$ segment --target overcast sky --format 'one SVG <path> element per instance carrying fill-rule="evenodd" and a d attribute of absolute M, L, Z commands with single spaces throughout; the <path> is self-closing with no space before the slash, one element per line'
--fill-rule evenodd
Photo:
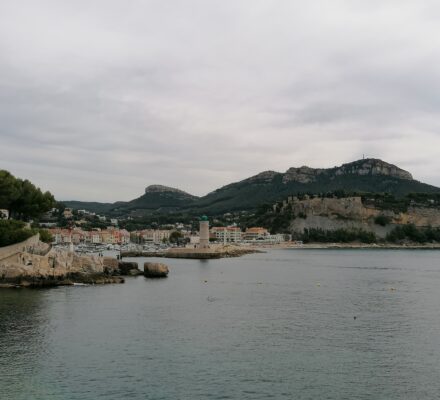
<path fill-rule="evenodd" d="M 440 5 L 439 1 L 371 0 L 219 0 L 141 0 L 0 0 L 0 167 L 20 177 L 29 179 L 61 200 L 71 199 L 97 201 L 129 200 L 140 195 L 148 184 L 161 184 L 177 187 L 197 195 L 203 195 L 223 185 L 268 170 L 284 171 L 292 166 L 330 167 L 361 158 L 363 154 L 393 163 L 411 172 L 416 179 L 440 186 Z"/>

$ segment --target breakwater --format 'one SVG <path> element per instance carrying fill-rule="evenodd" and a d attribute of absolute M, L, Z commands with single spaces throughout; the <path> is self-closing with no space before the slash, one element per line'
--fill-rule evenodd
<path fill-rule="evenodd" d="M 259 250 L 250 248 L 244 248 L 229 246 L 212 249 L 191 249 L 183 248 L 157 252 L 131 251 L 121 252 L 121 257 L 157 257 L 170 258 L 193 259 L 215 259 L 231 257 L 239 257 L 247 254 L 263 252 Z"/>

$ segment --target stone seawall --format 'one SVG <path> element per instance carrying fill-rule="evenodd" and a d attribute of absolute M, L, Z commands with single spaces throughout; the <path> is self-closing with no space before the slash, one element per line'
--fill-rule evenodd
<path fill-rule="evenodd" d="M 33 248 L 39 245 L 39 233 L 33 236 L 22 242 L 7 246 L 3 247 L 0 247 L 0 261 L 7 259 L 16 255 L 21 252 L 32 252 Z"/>

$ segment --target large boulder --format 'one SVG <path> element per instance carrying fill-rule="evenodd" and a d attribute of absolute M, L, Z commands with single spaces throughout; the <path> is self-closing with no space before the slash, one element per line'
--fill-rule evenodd
<path fill-rule="evenodd" d="M 108 275 L 114 275 L 118 273 L 119 271 L 119 264 L 117 259 L 110 257 L 103 257 L 103 266 L 104 272 Z"/>
<path fill-rule="evenodd" d="M 144 275 L 145 277 L 154 278 L 160 278 L 167 277 L 168 273 L 169 273 L 169 269 L 167 265 L 160 263 L 145 262 L 144 265 Z"/>
<path fill-rule="evenodd" d="M 118 265 L 119 271 L 121 275 L 137 275 L 136 271 L 140 271 L 138 268 L 138 263 L 136 262 L 127 262 L 119 261 Z"/>

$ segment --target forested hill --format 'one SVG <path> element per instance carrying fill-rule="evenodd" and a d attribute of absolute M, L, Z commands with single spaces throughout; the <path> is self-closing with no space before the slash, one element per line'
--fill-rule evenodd
<path fill-rule="evenodd" d="M 193 206 L 198 198 L 181 190 L 161 185 L 150 185 L 145 190 L 143 195 L 133 200 L 126 202 L 107 203 L 68 201 L 62 202 L 68 207 L 76 209 L 85 209 L 92 212 L 99 213 L 109 213 L 115 215 L 131 213 L 140 214 L 144 213 L 173 211 Z"/>
<path fill-rule="evenodd" d="M 227 185 L 199 198 L 179 190 L 156 185 L 147 188 L 145 194 L 138 198 L 129 202 L 120 202 L 112 204 L 100 203 L 65 202 L 66 206 L 77 208 L 84 208 L 97 212 L 109 212 L 115 215 L 120 214 L 138 214 L 156 212 L 182 211 L 197 214 L 203 213 L 212 214 L 218 214 L 233 211 L 254 209 L 263 203 L 272 203 L 288 196 L 300 193 L 316 193 L 334 192 L 338 190 L 354 192 L 389 193 L 397 197 L 401 197 L 411 193 L 440 193 L 440 188 L 414 180 L 410 173 L 396 166 L 377 159 L 365 159 L 326 169 L 316 169 L 307 167 L 291 168 L 283 173 L 272 171 L 266 171 L 244 180 Z"/>
<path fill-rule="evenodd" d="M 266 171 L 245 180 L 227 185 L 201 198 L 197 203 L 197 207 L 205 212 L 218 213 L 236 210 L 254 209 L 258 205 L 265 203 L 272 203 L 288 196 L 300 193 L 310 193 L 315 194 L 319 193 L 332 192 L 339 190 L 352 192 L 390 193 L 397 197 L 401 197 L 411 193 L 440 193 L 440 188 L 414 180 L 411 174 L 391 164 L 375 159 L 365 159 L 328 169 L 315 169 L 307 167 L 291 168 L 284 173 L 272 171 Z"/>

